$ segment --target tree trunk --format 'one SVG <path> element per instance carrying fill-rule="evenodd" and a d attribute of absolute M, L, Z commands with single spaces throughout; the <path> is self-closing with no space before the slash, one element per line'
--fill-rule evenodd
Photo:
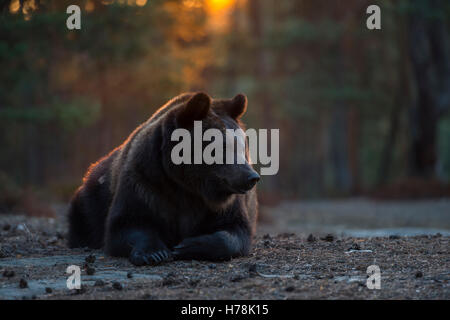
<path fill-rule="evenodd" d="M 346 193 L 351 190 L 352 180 L 349 164 L 349 154 L 348 150 L 349 148 L 348 144 L 349 140 L 348 135 L 348 108 L 339 104 L 334 107 L 330 134 L 331 134 L 330 152 L 334 176 L 334 187 L 340 192 Z"/>
<path fill-rule="evenodd" d="M 390 175 L 390 171 L 393 155 L 394 148 L 397 140 L 400 118 L 402 107 L 401 103 L 395 103 L 395 104 L 391 112 L 390 118 L 389 131 L 386 137 L 382 152 L 377 181 L 377 184 L 381 186 L 387 182 Z M 400 100 L 398 98 L 394 101 L 398 102 Z"/>
<path fill-rule="evenodd" d="M 436 173 L 437 156 L 437 129 L 439 117 L 449 109 L 449 101 L 450 71 L 448 57 L 448 39 L 444 18 L 431 18 L 430 16 L 439 13 L 443 6 L 443 1 L 437 0 L 424 1 L 416 0 L 417 9 L 409 15 L 409 48 L 413 70 L 415 77 L 417 89 L 417 102 L 411 109 L 410 115 L 412 139 L 411 148 L 411 171 L 412 175 L 428 178 L 434 177 Z"/>
<path fill-rule="evenodd" d="M 361 127 L 361 118 L 359 110 L 355 106 L 351 106 L 348 113 L 348 134 L 349 170 L 351 178 L 351 188 L 350 190 L 352 195 L 356 195 L 361 192 L 360 177 L 360 170 L 359 151 Z"/>
<path fill-rule="evenodd" d="M 267 20 L 264 16 L 265 11 L 263 6 L 264 2 L 260 0 L 249 0 L 248 4 L 251 32 L 256 44 L 254 51 L 255 60 L 254 71 L 256 77 L 259 82 L 259 87 L 257 90 L 257 103 L 261 106 L 262 112 L 262 128 L 266 129 L 270 132 L 271 128 L 277 127 L 272 111 L 273 101 L 270 89 L 271 84 L 270 51 L 264 47 L 264 39 Z M 278 176 L 276 175 L 264 180 L 268 189 L 274 189 L 278 181 Z M 268 137 L 267 146 L 267 150 L 271 151 L 271 138 Z"/>

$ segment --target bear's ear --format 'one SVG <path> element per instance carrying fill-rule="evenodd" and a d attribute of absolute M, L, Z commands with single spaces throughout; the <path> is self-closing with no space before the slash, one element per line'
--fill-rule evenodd
<path fill-rule="evenodd" d="M 247 106 L 247 97 L 243 94 L 238 94 L 232 99 L 230 104 L 227 109 L 228 113 L 232 118 L 237 119 L 241 118 L 244 114 L 246 112 Z"/>
<path fill-rule="evenodd" d="M 206 93 L 200 92 L 190 98 L 186 105 L 182 107 L 177 116 L 177 122 L 180 127 L 186 127 L 191 125 L 195 121 L 204 119 L 207 115 L 210 109 L 211 103 L 211 98 Z"/>

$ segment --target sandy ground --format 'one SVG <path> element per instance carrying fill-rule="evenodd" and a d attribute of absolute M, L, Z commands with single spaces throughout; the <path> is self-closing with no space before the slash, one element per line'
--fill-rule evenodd
<path fill-rule="evenodd" d="M 179 261 L 151 267 L 135 267 L 125 259 L 107 257 L 102 251 L 84 249 L 70 250 L 65 247 L 66 225 L 64 219 L 32 218 L 14 215 L 0 215 L 0 299 L 450 299 L 450 237 L 440 234 L 415 236 L 351 237 L 335 233 L 327 236 L 322 232 L 314 233 L 310 236 L 302 230 L 296 233 L 278 233 L 279 226 L 262 225 L 251 255 L 225 262 Z M 80 266 L 82 287 L 79 291 L 66 288 L 66 270 L 69 265 Z M 367 268 L 371 265 L 377 265 L 381 271 L 381 290 L 367 288 Z"/>
<path fill-rule="evenodd" d="M 268 207 L 262 208 L 263 217 L 268 217 L 269 223 L 260 225 L 260 232 L 267 233 L 293 232 L 299 234 L 317 233 L 322 234 L 331 233 L 342 236 L 367 237 L 398 235 L 409 236 L 440 233 L 450 237 L 450 199 L 410 201 L 376 201 L 364 198 L 352 198 L 339 200 L 305 201 L 284 202 L 275 207 Z"/>

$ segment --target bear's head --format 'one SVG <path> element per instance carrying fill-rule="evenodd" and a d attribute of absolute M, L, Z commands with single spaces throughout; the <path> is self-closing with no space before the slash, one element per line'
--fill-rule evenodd
<path fill-rule="evenodd" d="M 260 178 L 249 162 L 249 152 L 243 126 L 240 120 L 247 108 L 247 99 L 243 94 L 239 94 L 232 99 L 213 99 L 205 93 L 196 93 L 189 96 L 171 110 L 170 125 L 166 125 L 164 141 L 166 145 L 164 152 L 166 171 L 169 176 L 188 191 L 196 194 L 203 198 L 207 203 L 217 206 L 226 203 L 237 194 L 243 194 L 253 189 Z"/>

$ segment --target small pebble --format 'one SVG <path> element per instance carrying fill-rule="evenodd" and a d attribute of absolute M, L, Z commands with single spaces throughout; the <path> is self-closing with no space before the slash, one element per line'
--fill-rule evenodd
<path fill-rule="evenodd" d="M 7 224 L 3 225 L 3 230 L 6 231 L 7 231 L 11 229 L 11 225 L 10 224 Z"/>
<path fill-rule="evenodd" d="M 217 268 L 216 264 L 210 264 L 208 267 L 211 269 L 216 269 Z"/>
<path fill-rule="evenodd" d="M 58 238 L 56 236 L 54 237 L 53 237 L 47 240 L 47 244 L 52 245 L 52 244 L 56 244 L 58 242 Z"/>
<path fill-rule="evenodd" d="M 105 284 L 106 283 L 102 280 L 96 280 L 96 283 L 95 281 L 94 286 L 104 286 Z"/>
<path fill-rule="evenodd" d="M 257 274 L 257 264 L 253 263 L 252 265 L 251 263 L 248 269 L 249 273 L 253 275 L 256 274 Z"/>
<path fill-rule="evenodd" d="M 123 288 L 122 284 L 118 282 L 114 282 L 112 286 L 114 289 L 118 290 L 122 290 Z"/>
<path fill-rule="evenodd" d="M 9 278 L 14 277 L 15 273 L 13 270 L 4 270 L 3 275 L 5 277 Z"/>
<path fill-rule="evenodd" d="M 132 277 L 133 279 L 133 274 L 130 272 L 127 273 L 127 278 L 131 279 Z"/>
<path fill-rule="evenodd" d="M 349 249 L 350 250 L 361 250 L 361 248 L 359 244 L 357 243 L 353 243 Z"/>
<path fill-rule="evenodd" d="M 316 238 L 311 234 L 310 234 L 307 239 L 308 242 L 312 242 L 316 241 Z"/>
<path fill-rule="evenodd" d="M 179 282 L 176 278 L 176 274 L 173 272 L 169 272 L 163 279 L 162 285 L 164 286 L 168 286 L 176 284 Z"/>
<path fill-rule="evenodd" d="M 416 278 L 419 278 L 423 277 L 423 273 L 421 271 L 417 271 L 415 275 Z"/>
<path fill-rule="evenodd" d="M 95 268 L 91 267 L 88 266 L 86 269 L 86 271 L 87 275 L 91 275 L 95 274 Z"/>
<path fill-rule="evenodd" d="M 285 291 L 289 292 L 293 292 L 295 289 L 295 287 L 293 286 L 290 286 L 286 287 Z"/>
<path fill-rule="evenodd" d="M 19 288 L 23 289 L 28 287 L 28 284 L 26 280 L 22 278 L 21 278 L 19 282 Z"/>
<path fill-rule="evenodd" d="M 325 237 L 321 238 L 322 240 L 330 242 L 334 241 L 334 236 L 331 234 L 327 234 Z"/>
<path fill-rule="evenodd" d="M 233 275 L 230 279 L 231 282 L 238 282 L 246 278 L 246 277 L 240 274 L 236 275 Z"/>
<path fill-rule="evenodd" d="M 87 290 L 85 285 L 81 285 L 81 287 L 82 288 L 73 290 L 73 294 L 77 294 L 76 295 L 85 293 Z"/>
<path fill-rule="evenodd" d="M 190 286 L 195 287 L 200 283 L 200 280 L 198 279 L 193 279 L 188 282 Z"/>
<path fill-rule="evenodd" d="M 85 259 L 86 263 L 94 263 L 96 259 L 95 255 L 92 254 L 88 255 Z"/>
<path fill-rule="evenodd" d="M 45 290 L 46 293 L 52 293 L 53 292 L 52 288 L 48 287 L 46 287 Z"/>

